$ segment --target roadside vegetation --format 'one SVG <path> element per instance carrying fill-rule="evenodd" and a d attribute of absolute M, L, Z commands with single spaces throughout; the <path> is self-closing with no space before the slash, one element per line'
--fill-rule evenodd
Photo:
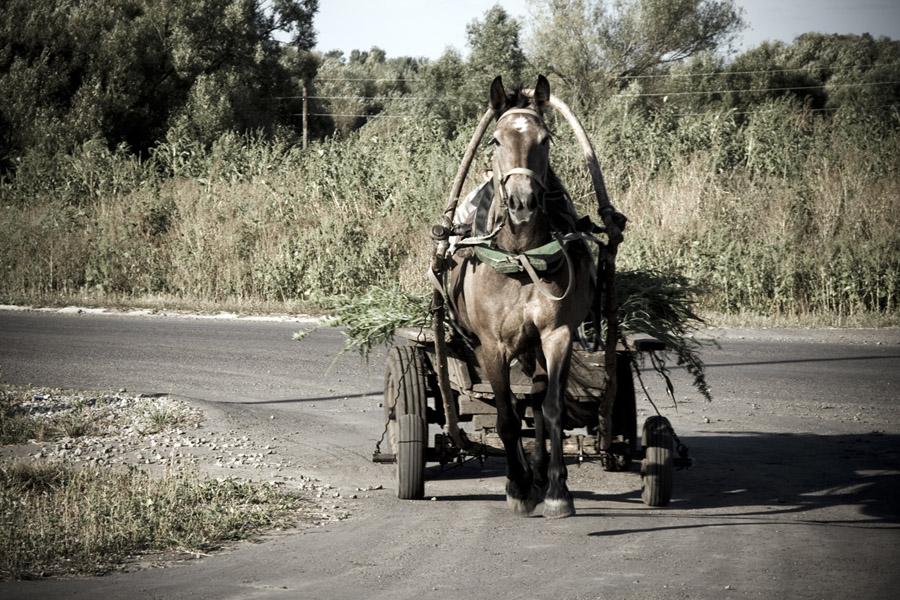
<path fill-rule="evenodd" d="M 256 63 L 218 38 L 182 36 L 159 48 L 158 63 L 174 69 L 155 111 L 132 114 L 133 106 L 114 93 L 112 74 L 138 68 L 121 49 L 157 16 L 154 2 L 134 2 L 147 7 L 141 19 L 97 13 L 88 25 L 103 33 L 99 51 L 79 38 L 40 39 L 42 29 L 4 30 L 16 43 L 0 59 L 1 119 L 5 128 L 0 189 L 0 302 L 31 304 L 77 303 L 317 312 L 339 297 L 363 297 L 375 287 L 417 294 L 427 291 L 428 228 L 442 208 L 465 145 L 485 105 L 487 84 L 498 73 L 509 83 L 548 73 L 555 93 L 572 105 L 594 141 L 613 202 L 630 220 L 619 256 L 622 271 L 656 271 L 686 278 L 697 291 L 695 312 L 720 324 L 896 325 L 900 298 L 900 42 L 866 36 L 802 35 L 791 44 L 767 43 L 738 55 L 725 52 L 745 24 L 731 1 L 642 2 L 655 10 L 636 11 L 637 2 L 624 2 L 615 10 L 593 11 L 600 1 L 532 2 L 540 34 L 525 38 L 523 25 L 496 6 L 469 26 L 469 56 L 450 50 L 438 60 L 387 57 L 382 50 L 311 52 L 313 2 L 283 2 L 297 36 L 287 45 L 270 44 L 274 23 L 255 29 L 233 13 L 205 17 L 258 49 Z M 594 214 L 590 183 L 565 122 L 555 123 L 553 162 L 583 213 Z M 40 48 L 55 44 L 85 55 L 82 63 L 67 65 L 52 94 L 32 96 L 41 72 Z M 310 147 L 300 145 L 298 94 L 304 82 L 310 95 Z M 87 80 L 108 82 L 89 89 L 103 96 L 91 105 L 83 97 Z M 625 33 L 648 42 L 639 48 L 618 45 Z M 142 117 L 139 135 L 121 124 L 136 116 Z M 109 19 L 133 24 L 113 35 Z M 2 10 L 30 11 L 26 2 L 12 2 Z M 186 31 L 201 23 L 176 13 Z M 111 72 L 113 55 L 125 62 Z M 66 27 L 54 21 L 45 34 Z M 219 51 L 220 62 L 203 58 Z"/>
<path fill-rule="evenodd" d="M 22 579 L 79 574 L 100 574 L 127 567 L 143 555 L 161 552 L 169 558 L 196 557 L 266 529 L 294 526 L 304 506 L 304 500 L 278 490 L 272 485 L 211 478 L 190 470 L 172 471 L 156 477 L 136 467 L 120 470 L 91 467 L 79 468 L 56 462 L 19 462 L 0 464 L 0 524 L 5 532 L 0 541 L 0 579 Z"/>
<path fill-rule="evenodd" d="M 152 459 L 150 450 L 141 450 L 157 468 L 135 464 L 134 451 L 147 439 L 159 453 L 166 437 L 179 439 L 176 444 L 195 446 L 184 430 L 199 430 L 203 414 L 173 399 L 17 387 L 1 384 L 0 389 L 0 525 L 0 580 L 103 573 L 142 563 L 198 557 L 233 542 L 269 530 L 316 522 L 323 518 L 317 504 L 295 491 L 288 491 L 274 483 L 210 476 L 199 464 L 177 453 Z M 217 435 L 204 429 L 206 437 Z M 27 457 L 15 449 L 27 450 Z"/>

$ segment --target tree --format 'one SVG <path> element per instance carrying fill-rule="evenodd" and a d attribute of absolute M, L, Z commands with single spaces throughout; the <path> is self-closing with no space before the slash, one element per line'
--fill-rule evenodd
<path fill-rule="evenodd" d="M 13 158 L 30 150 L 51 153 L 68 150 L 91 138 L 99 138 L 113 148 L 123 143 L 140 152 L 149 148 L 173 127 L 207 142 L 225 130 L 271 129 L 279 123 L 279 114 L 271 108 L 271 97 L 293 88 L 288 61 L 282 60 L 287 52 L 309 51 L 315 41 L 312 19 L 318 7 L 318 0 L 200 0 L 180 3 L 167 0 L 82 0 L 78 2 L 58 2 L 51 0 L 9 0 L 0 4 L 0 125 L 5 133 L 0 140 L 0 169 L 9 169 Z M 281 29 L 293 35 L 288 49 L 275 42 L 273 34 Z"/>
<path fill-rule="evenodd" d="M 455 136 L 458 128 L 472 118 L 477 113 L 478 107 L 471 106 L 471 101 L 465 103 L 463 93 L 468 83 L 465 63 L 459 52 L 449 47 L 440 58 L 427 66 L 423 74 L 424 85 L 421 86 L 423 99 L 421 100 L 423 112 L 431 119 L 436 119 L 442 126 L 444 134 L 449 138 Z"/>
<path fill-rule="evenodd" d="M 648 74 L 665 72 L 669 66 L 702 52 L 719 49 L 730 44 L 744 25 L 740 10 L 729 0 L 528 0 L 535 19 L 531 41 L 532 59 L 558 78 L 574 104 L 588 110 L 601 98 L 626 87 L 637 77 Z"/>
<path fill-rule="evenodd" d="M 484 20 L 473 20 L 467 27 L 467 37 L 470 53 L 466 61 L 454 50 L 448 50 L 436 61 L 428 66 L 424 73 L 425 84 L 423 93 L 430 98 L 425 103 L 426 110 L 431 114 L 440 118 L 445 125 L 446 134 L 452 137 L 461 126 L 483 114 L 488 104 L 488 92 L 492 80 L 498 75 L 503 76 L 504 80 L 513 83 L 523 81 L 528 62 L 520 43 L 521 25 L 499 5 L 495 5 L 484 14 Z"/>
<path fill-rule="evenodd" d="M 495 77 L 500 75 L 512 82 L 522 82 L 527 62 L 525 54 L 520 45 L 520 23 L 512 17 L 498 4 L 486 12 L 483 21 L 474 20 L 467 27 L 467 39 L 470 52 L 467 63 L 470 77 L 477 79 L 482 96 L 486 96 L 486 91 Z"/>

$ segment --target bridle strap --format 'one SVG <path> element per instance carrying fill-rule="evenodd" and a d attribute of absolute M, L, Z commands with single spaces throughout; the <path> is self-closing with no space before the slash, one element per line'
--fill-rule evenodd
<path fill-rule="evenodd" d="M 542 176 L 533 170 L 525 168 L 514 168 L 501 174 L 501 184 L 505 184 L 509 177 L 514 174 L 522 174 L 528 176 L 539 184 L 542 189 L 546 190 L 546 185 Z"/>
<path fill-rule="evenodd" d="M 516 114 L 527 114 L 535 117 L 543 123 L 543 116 L 538 112 L 532 109 L 524 108 L 511 108 L 504 112 L 497 120 L 498 124 L 502 120 L 508 116 Z"/>

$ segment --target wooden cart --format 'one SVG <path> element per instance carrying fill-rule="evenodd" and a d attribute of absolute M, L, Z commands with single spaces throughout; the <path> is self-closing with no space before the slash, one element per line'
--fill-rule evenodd
<path fill-rule="evenodd" d="M 449 241 L 461 189 L 482 137 L 497 114 L 490 106 L 482 117 L 464 153 L 439 225 L 432 226 L 431 236 L 435 246 L 429 273 L 436 288 L 432 305 L 433 329 L 398 329 L 395 335 L 407 342 L 389 349 L 384 393 L 385 429 L 374 456 L 376 462 L 396 463 L 399 498 L 423 498 L 426 462 L 446 463 L 468 457 L 503 453 L 496 427 L 496 412 L 493 391 L 480 371 L 477 360 L 462 333 L 444 330 L 444 288 L 441 279 L 446 270 Z M 674 465 L 689 462 L 668 421 L 658 414 L 647 419 L 638 438 L 634 387 L 631 369 L 633 354 L 663 348 L 658 340 L 633 340 L 617 347 L 617 304 L 614 279 L 616 251 L 626 220 L 614 210 L 607 194 L 600 167 L 583 126 L 565 103 L 551 94 L 547 102 L 570 124 L 587 163 L 607 241 L 598 248 L 595 316 L 606 321 L 606 340 L 601 351 L 591 353 L 575 342 L 565 397 L 564 452 L 580 458 L 598 457 L 607 470 L 627 469 L 634 459 L 640 459 L 644 502 L 652 506 L 666 505 L 671 497 Z M 519 361 L 511 367 L 511 389 L 516 401 L 516 413 L 523 416 L 523 440 L 526 451 L 535 443 L 531 405 L 532 395 L 544 392 L 533 388 L 528 366 Z M 433 423 L 443 428 L 429 441 L 429 426 Z M 535 91 L 523 89 L 519 93 L 529 97 Z"/>
<path fill-rule="evenodd" d="M 443 430 L 429 438 L 429 425 L 443 426 L 445 422 L 444 406 L 437 381 L 434 336 L 432 330 L 405 328 L 395 331 L 396 337 L 406 342 L 391 347 L 387 355 L 384 395 L 385 430 L 373 456 L 375 462 L 396 464 L 398 495 L 403 500 L 424 498 L 425 466 L 430 462 L 445 464 L 472 456 L 504 455 L 496 428 L 496 410 L 491 386 L 482 376 L 476 359 L 464 340 L 454 335 L 447 336 L 448 372 L 459 420 L 466 423 L 467 436 L 471 443 L 468 450 L 460 449 Z M 604 366 L 604 351 L 590 352 L 577 343 L 573 351 L 565 403 L 566 409 L 564 452 L 581 460 L 588 458 L 599 459 L 607 471 L 628 470 L 634 460 L 639 460 L 642 479 L 642 499 L 648 506 L 665 506 L 671 499 L 674 467 L 689 466 L 691 459 L 676 453 L 676 439 L 668 419 L 658 415 L 649 416 L 638 435 L 634 382 L 631 367 L 635 353 L 664 349 L 664 344 L 652 338 L 637 338 L 617 348 L 616 395 L 609 422 L 602 417 L 607 375 Z M 517 401 L 517 412 L 523 416 L 523 444 L 527 453 L 535 443 L 530 399 L 535 390 L 526 365 L 516 362 L 511 369 L 512 390 Z M 612 443 L 607 449 L 600 446 L 605 432 Z"/>

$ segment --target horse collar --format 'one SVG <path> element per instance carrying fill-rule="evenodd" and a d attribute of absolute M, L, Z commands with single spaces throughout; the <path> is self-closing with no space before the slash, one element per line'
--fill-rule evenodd
<path fill-rule="evenodd" d="M 520 254 L 516 254 L 493 247 L 487 243 L 473 245 L 474 252 L 479 261 L 491 267 L 500 273 L 509 275 L 526 271 L 524 263 L 528 262 L 536 272 L 551 273 L 556 271 L 562 263 L 564 250 L 563 245 L 559 240 L 554 240 L 549 243 L 539 247 L 528 250 Z"/>

